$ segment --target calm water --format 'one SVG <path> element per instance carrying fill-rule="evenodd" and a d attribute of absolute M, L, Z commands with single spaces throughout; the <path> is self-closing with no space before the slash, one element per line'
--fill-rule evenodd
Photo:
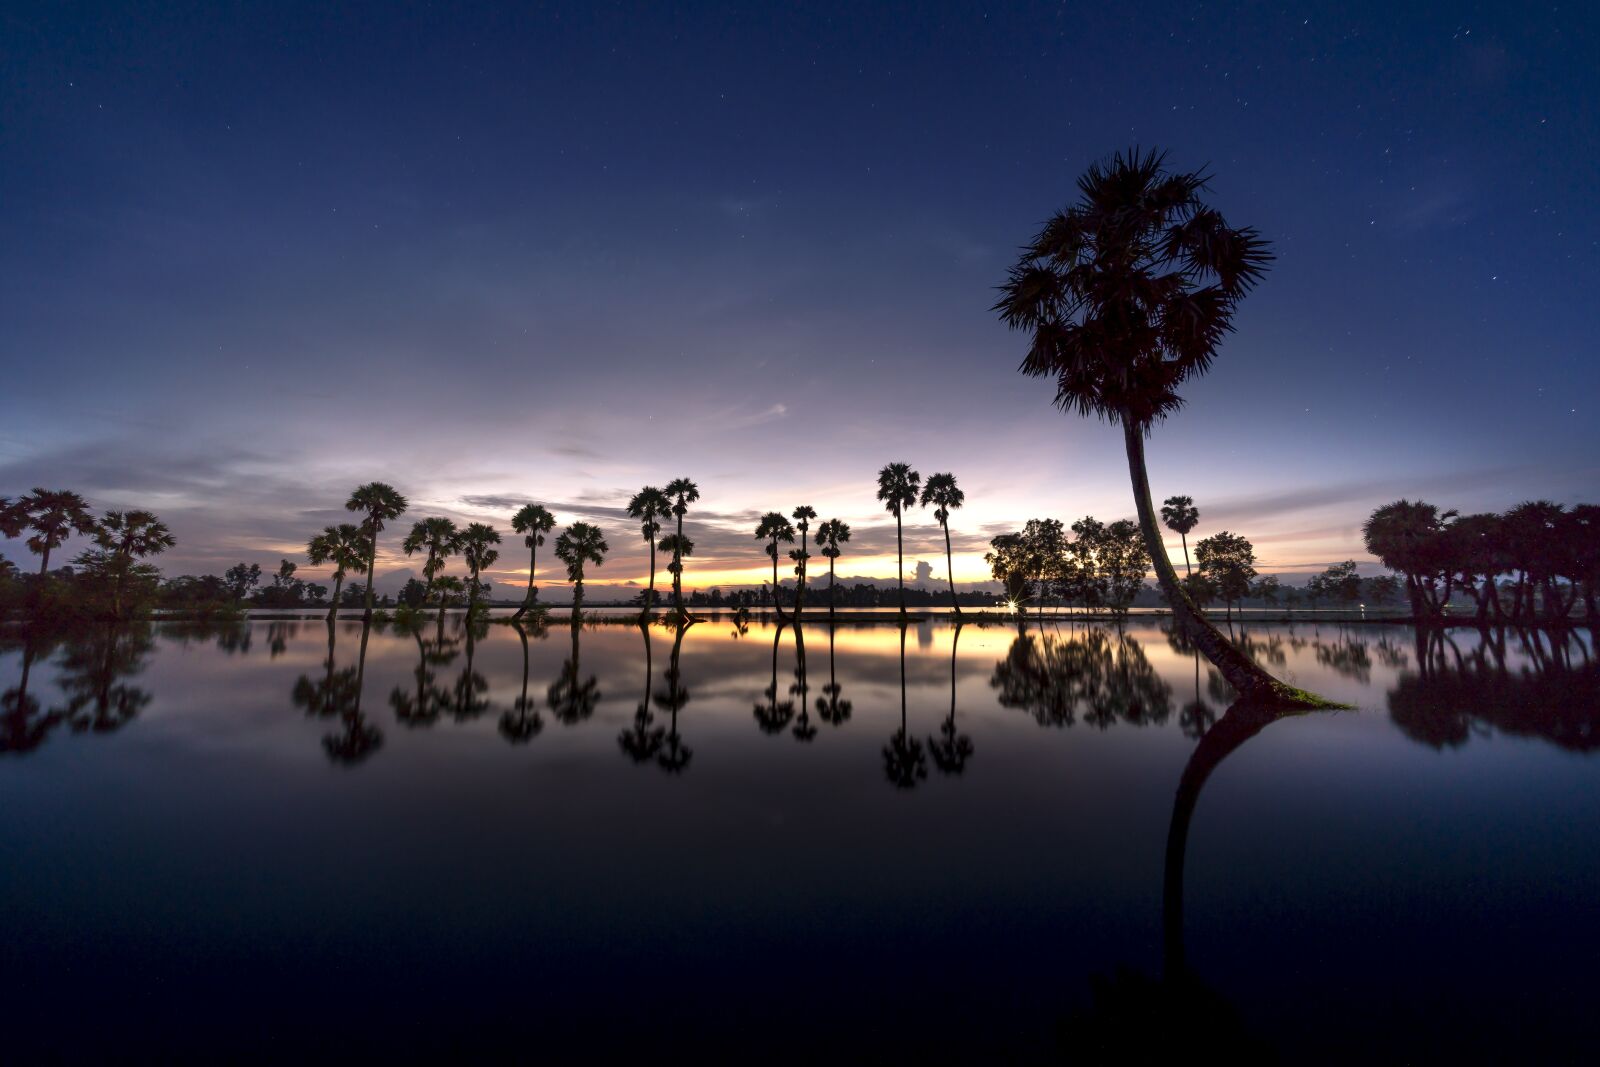
<path fill-rule="evenodd" d="M 1169 1031 L 1197 1055 L 1214 1038 L 1303 1060 L 1591 1060 L 1595 960 L 1600 957 L 1600 691 L 1591 638 L 1458 632 L 1432 643 L 1399 626 L 1251 626 L 1253 653 L 1290 680 L 1360 708 L 1264 721 L 1229 708 L 1227 687 L 1157 624 L 1015 628 L 854 626 L 735 630 L 729 620 L 649 633 L 617 626 L 529 635 L 498 625 L 470 641 L 454 619 L 444 632 L 363 631 L 356 621 L 271 622 L 213 631 L 177 624 L 55 637 L 8 632 L 0 646 L 0 825 L 4 1060 L 281 1059 L 343 1055 L 423 1062 L 502 1051 L 525 1061 L 572 1050 L 771 1059 L 1048 1061 Z M 1159 983 L 1163 972 L 1197 976 L 1175 1003 Z"/>

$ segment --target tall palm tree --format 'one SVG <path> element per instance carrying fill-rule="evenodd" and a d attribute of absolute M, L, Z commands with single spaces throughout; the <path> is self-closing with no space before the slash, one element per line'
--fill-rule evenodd
<path fill-rule="evenodd" d="M 314 565 L 334 564 L 334 589 L 328 618 L 330 622 L 336 617 L 346 574 L 352 571 L 357 574 L 365 574 L 367 569 L 365 539 L 360 528 L 354 524 L 347 523 L 326 526 L 321 533 L 313 536 L 308 542 L 307 551 L 308 561 Z"/>
<path fill-rule="evenodd" d="M 953 612 L 959 621 L 961 613 L 953 581 L 953 556 L 948 521 L 950 511 L 961 508 L 964 503 L 964 491 L 958 487 L 955 477 L 952 473 L 935 473 L 929 477 L 923 488 L 920 499 L 921 506 L 926 507 L 931 503 L 935 506 L 934 514 L 944 533 L 947 552 L 947 572 L 951 591 Z"/>
<path fill-rule="evenodd" d="M 917 503 L 920 475 L 906 463 L 890 463 L 879 471 L 877 497 L 896 518 L 897 536 L 897 579 L 899 591 L 899 611 L 903 621 L 905 615 L 902 517 L 904 508 L 913 506 Z"/>
<path fill-rule="evenodd" d="M 823 555 L 829 560 L 829 608 L 830 620 L 833 614 L 836 600 L 835 593 L 835 563 L 841 552 L 840 545 L 850 539 L 851 531 L 849 525 L 838 519 L 830 519 L 819 525 L 817 542 Z"/>
<path fill-rule="evenodd" d="M 780 619 L 787 618 L 778 597 L 779 587 L 778 576 L 779 542 L 794 543 L 795 531 L 789 519 L 778 512 L 768 512 L 762 517 L 755 531 L 755 539 L 769 541 L 765 549 L 772 562 L 773 568 L 773 602 Z"/>
<path fill-rule="evenodd" d="M 437 578 L 446 565 L 449 557 L 460 552 L 463 547 L 463 534 L 452 520 L 442 517 L 430 517 L 416 522 L 402 544 L 403 551 L 409 556 L 426 549 L 426 557 L 423 567 L 426 582 L 425 603 L 433 598 Z M 442 616 L 444 608 L 441 597 L 440 611 Z"/>
<path fill-rule="evenodd" d="M 499 551 L 491 546 L 501 543 L 500 533 L 485 523 L 470 523 L 461 536 L 462 554 L 470 574 L 468 613 L 468 626 L 472 624 L 480 590 L 480 574 L 498 561 Z"/>
<path fill-rule="evenodd" d="M 648 617 L 654 604 L 654 587 L 656 571 L 657 536 L 661 528 L 661 520 L 672 513 L 672 502 L 664 492 L 654 486 L 646 486 L 631 498 L 627 507 L 628 514 L 640 522 L 641 533 L 649 548 L 650 569 L 648 586 L 644 599 L 643 617 Z"/>
<path fill-rule="evenodd" d="M 1249 660 L 1190 600 L 1167 557 L 1152 504 L 1144 443 L 1154 425 L 1181 406 L 1180 386 L 1208 370 L 1243 298 L 1262 276 L 1272 257 L 1264 241 L 1253 228 L 1233 228 L 1200 198 L 1208 180 L 1204 174 L 1169 172 L 1161 154 L 1134 151 L 1092 166 L 1079 180 L 1080 202 L 1049 219 L 1012 268 L 994 308 L 1008 326 L 1030 332 L 1032 341 L 1019 369 L 1027 376 L 1055 378 L 1057 407 L 1121 423 L 1141 532 L 1165 598 L 1196 644 L 1244 699 L 1316 705 L 1324 701 L 1283 684 Z"/>
<path fill-rule="evenodd" d="M 688 478 L 677 478 L 668 483 L 664 491 L 672 501 L 672 512 L 676 519 L 677 546 L 685 544 L 683 536 L 683 523 L 689 504 L 699 500 L 699 491 L 697 485 Z M 684 615 L 684 608 L 682 594 L 682 557 L 675 549 L 673 562 L 674 594 L 674 608 L 681 619 Z"/>
<path fill-rule="evenodd" d="M 555 550 L 556 556 L 566 564 L 569 578 L 574 584 L 574 597 L 572 613 L 572 624 L 577 627 L 580 619 L 585 568 L 586 562 L 598 567 L 602 565 L 608 546 L 599 528 L 589 523 L 575 521 L 558 537 Z"/>
<path fill-rule="evenodd" d="M 789 556 L 796 562 L 795 571 L 797 578 L 795 617 L 798 622 L 803 609 L 803 601 L 807 583 L 807 562 L 810 557 L 807 538 L 811 520 L 818 516 L 813 507 L 803 505 L 796 508 L 791 514 L 800 537 L 800 549 L 790 551 Z"/>
<path fill-rule="evenodd" d="M 40 577 L 47 574 L 50 555 L 53 549 L 61 546 L 73 533 L 92 534 L 96 528 L 86 500 L 75 492 L 35 488 L 15 505 L 15 510 L 25 521 L 24 528 L 33 532 L 26 542 L 29 549 L 41 555 Z"/>
<path fill-rule="evenodd" d="M 658 546 L 660 550 L 671 554 L 672 560 L 667 564 L 667 568 L 675 583 L 675 588 L 682 571 L 683 561 L 694 554 L 695 543 L 687 537 L 674 533 L 670 533 L 661 538 Z"/>
<path fill-rule="evenodd" d="M 530 573 L 524 601 L 512 618 L 520 619 L 532 606 L 537 594 L 535 579 L 537 548 L 545 543 L 545 536 L 555 526 L 555 518 L 544 506 L 530 503 L 522 507 L 511 519 L 513 531 L 524 535 L 524 543 L 530 550 Z"/>
<path fill-rule="evenodd" d="M 95 542 L 108 554 L 113 581 L 113 614 L 120 619 L 125 584 L 136 560 L 158 554 L 175 545 L 176 541 L 165 524 L 150 512 L 141 510 L 128 511 L 112 510 L 107 512 L 96 528 Z"/>
<path fill-rule="evenodd" d="M 1186 538 L 1187 533 L 1192 531 L 1198 523 L 1199 513 L 1191 497 L 1183 495 L 1169 497 L 1165 500 L 1161 509 L 1161 515 L 1163 522 L 1168 529 L 1179 533 L 1183 547 L 1186 567 L 1186 577 L 1193 574 L 1187 549 Z"/>
<path fill-rule="evenodd" d="M 368 578 L 365 600 L 364 617 L 371 619 L 374 599 L 377 538 L 386 522 L 397 518 L 407 510 L 408 500 L 391 486 L 380 481 L 361 485 L 353 491 L 345 506 L 348 511 L 360 513 L 366 516 L 361 526 L 369 541 L 367 569 Z"/>

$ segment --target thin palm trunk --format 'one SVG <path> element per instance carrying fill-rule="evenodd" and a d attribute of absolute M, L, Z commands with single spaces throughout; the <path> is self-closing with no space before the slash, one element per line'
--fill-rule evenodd
<path fill-rule="evenodd" d="M 370 619 L 373 611 L 375 583 L 375 566 L 378 530 L 377 522 L 374 517 L 371 521 L 373 527 L 371 535 L 369 554 L 368 580 L 365 599 L 364 617 Z"/>
<path fill-rule="evenodd" d="M 1197 648 L 1207 656 L 1244 700 L 1255 702 L 1295 703 L 1314 706 L 1323 703 L 1313 695 L 1297 691 L 1277 680 L 1246 657 L 1199 611 L 1182 586 L 1166 554 L 1151 499 L 1145 457 L 1143 428 L 1125 415 L 1122 420 L 1133 492 L 1142 532 L 1159 582 L 1180 625 L 1184 626 Z"/>
<path fill-rule="evenodd" d="M 532 606 L 535 589 L 534 579 L 536 566 L 536 559 L 537 545 L 530 545 L 530 574 L 524 600 L 522 604 L 512 617 L 514 619 L 520 619 Z M 537 529 L 530 536 L 535 537 L 539 536 Z"/>
<path fill-rule="evenodd" d="M 778 572 L 778 543 L 775 537 L 771 545 L 771 552 L 773 567 L 773 603 L 780 620 L 785 619 L 786 615 L 781 605 Z"/>
<path fill-rule="evenodd" d="M 947 552 L 947 573 L 951 592 L 953 613 L 959 618 L 961 614 L 953 579 L 953 558 L 951 540 L 947 520 L 941 523 L 944 529 Z"/>
<path fill-rule="evenodd" d="M 902 526 L 902 518 L 898 507 L 896 511 L 897 531 L 897 575 L 899 599 L 899 613 L 903 619 L 906 613 L 904 595 L 903 541 Z"/>
<path fill-rule="evenodd" d="M 835 561 L 835 557 L 829 556 L 829 576 L 830 580 L 829 593 L 829 618 L 831 623 L 833 618 L 836 598 L 836 586 L 834 566 Z M 1591 614 L 1592 612 L 1592 597 L 1591 599 Z"/>
<path fill-rule="evenodd" d="M 1192 570 L 1186 543 L 1186 533 L 1180 530 L 1180 538 L 1182 543 L 1186 567 L 1186 577 L 1192 577 Z"/>
<path fill-rule="evenodd" d="M 648 539 L 650 550 L 650 567 L 649 582 L 641 617 L 648 618 L 652 609 L 654 600 L 654 585 L 656 574 L 656 542 L 653 533 Z"/>
<path fill-rule="evenodd" d="M 794 611 L 794 616 L 797 624 L 802 614 L 806 580 L 805 570 L 808 559 L 807 530 L 801 529 L 801 557 L 797 576 L 796 603 Z M 797 638 L 799 632 L 797 627 Z"/>
<path fill-rule="evenodd" d="M 47 574 L 48 570 L 48 562 L 51 551 L 51 547 L 49 543 L 45 542 L 42 552 L 41 563 L 39 574 L 41 578 Z"/>
<path fill-rule="evenodd" d="M 677 537 L 674 548 L 674 565 L 673 582 L 675 611 L 681 620 L 684 616 L 681 577 L 682 577 L 681 552 L 683 533 L 683 515 L 679 512 L 676 525 Z"/>
<path fill-rule="evenodd" d="M 340 602 L 344 575 L 342 571 L 337 571 L 334 576 L 335 583 L 332 601 L 328 615 L 328 620 L 331 622 L 335 619 Z"/>

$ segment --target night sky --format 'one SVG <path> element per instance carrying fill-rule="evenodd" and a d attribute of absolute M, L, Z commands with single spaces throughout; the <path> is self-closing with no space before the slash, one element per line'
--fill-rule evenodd
<path fill-rule="evenodd" d="M 988 309 L 1019 244 L 1069 199 L 1085 165 L 1130 145 L 1166 148 L 1174 165 L 1213 170 L 1213 203 L 1271 239 L 1280 258 L 1185 410 L 1157 430 L 1149 454 L 1154 494 L 1195 496 L 1203 535 L 1228 527 L 1253 539 L 1265 570 L 1298 575 L 1362 553 L 1358 526 L 1374 506 L 1406 494 L 1465 510 L 1499 509 L 1529 498 L 1599 500 L 1600 16 L 1585 6 L 1383 4 L 1328 6 L 1136 5 L 652 6 L 544 5 L 399 14 L 389 5 L 6 5 L 0 15 L 0 491 L 75 488 L 99 507 L 146 506 L 168 520 L 181 544 L 160 562 L 169 575 L 296 558 L 359 481 L 391 481 L 424 513 L 499 524 L 528 499 L 605 525 L 613 550 L 598 583 L 643 578 L 643 542 L 619 510 L 632 490 L 685 475 L 701 484 L 690 586 L 758 581 L 768 563 L 752 533 L 757 512 L 807 503 L 858 528 L 840 575 L 893 576 L 893 523 L 873 499 L 876 469 L 894 459 L 958 475 L 969 502 L 955 517 L 958 579 L 982 579 L 987 538 L 1032 516 L 1133 515 L 1120 431 L 1053 410 L 1050 385 L 1015 373 L 1024 345 Z M 907 555 L 943 566 L 935 525 L 919 512 Z M 496 584 L 520 583 L 521 540 L 508 538 Z M 380 561 L 380 588 L 395 590 L 415 561 Z"/>

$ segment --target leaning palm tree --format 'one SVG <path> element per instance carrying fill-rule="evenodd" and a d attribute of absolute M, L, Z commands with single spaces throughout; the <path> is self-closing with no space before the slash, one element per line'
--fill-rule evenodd
<path fill-rule="evenodd" d="M 86 500 L 75 492 L 35 488 L 31 493 L 21 498 L 14 507 L 14 512 L 25 520 L 25 529 L 33 531 L 26 543 L 29 549 L 41 555 L 40 577 L 48 573 L 48 563 L 52 550 L 62 545 L 73 533 L 92 534 L 96 528 Z"/>
<path fill-rule="evenodd" d="M 481 586 L 480 575 L 498 560 L 499 551 L 491 546 L 501 543 L 500 534 L 491 526 L 481 523 L 470 523 L 461 535 L 462 556 L 469 570 L 469 596 L 467 620 L 470 628 L 474 618 Z"/>
<path fill-rule="evenodd" d="M 1181 585 L 1166 553 L 1151 500 L 1144 442 L 1154 426 L 1182 405 L 1179 387 L 1207 371 L 1242 299 L 1262 276 L 1272 256 L 1254 229 L 1232 227 L 1199 197 L 1208 182 L 1205 174 L 1169 172 L 1161 154 L 1134 151 L 1091 166 L 1079 181 L 1080 201 L 1048 220 L 1011 269 L 994 309 L 1008 326 L 1029 332 L 1032 340 L 1019 369 L 1027 376 L 1055 378 L 1057 407 L 1121 423 L 1140 528 L 1165 598 L 1196 644 L 1245 700 L 1321 704 L 1320 699 L 1283 684 L 1252 662 L 1206 619 Z"/>
<path fill-rule="evenodd" d="M 1164 525 L 1169 529 L 1180 534 L 1186 565 L 1186 576 L 1193 574 L 1187 549 L 1186 535 L 1194 529 L 1198 522 L 1199 513 L 1191 497 L 1185 495 L 1171 496 L 1165 500 L 1161 509 L 1161 515 Z"/>
<path fill-rule="evenodd" d="M 672 502 L 664 492 L 654 486 L 646 486 L 632 497 L 627 506 L 628 515 L 640 522 L 641 533 L 649 548 L 649 582 L 644 598 L 643 617 L 648 617 L 654 604 L 654 587 L 656 572 L 657 537 L 661 528 L 661 520 L 672 514 Z M 675 551 L 674 560 L 679 559 Z"/>
<path fill-rule="evenodd" d="M 921 475 L 904 463 L 890 463 L 879 471 L 877 497 L 896 518 L 897 534 L 897 579 L 899 591 L 899 612 L 903 619 L 905 614 L 902 517 L 904 508 L 914 506 L 917 501 Z"/>
<path fill-rule="evenodd" d="M 683 544 L 683 522 L 689 505 L 699 499 L 699 491 L 697 485 L 688 478 L 677 478 L 668 483 L 663 492 L 672 500 L 672 513 L 676 518 L 677 544 Z M 680 618 L 685 617 L 682 594 L 682 557 L 675 552 L 673 562 L 674 608 Z"/>
<path fill-rule="evenodd" d="M 576 628 L 581 617 L 585 564 L 590 563 L 597 567 L 602 565 L 608 546 L 599 528 L 589 523 L 575 521 L 557 539 L 555 553 L 566 565 L 569 578 L 574 584 L 574 596 L 572 614 L 572 623 Z"/>
<path fill-rule="evenodd" d="M 326 526 L 322 533 L 313 536 L 308 542 L 307 555 L 310 563 L 318 566 L 329 563 L 334 565 L 334 587 L 328 619 L 332 621 L 336 616 L 340 602 L 343 584 L 347 573 L 364 574 L 367 570 L 365 541 L 360 528 L 354 524 L 346 523 Z"/>
<path fill-rule="evenodd" d="M 175 545 L 176 541 L 165 524 L 150 512 L 141 510 L 128 511 L 112 510 L 107 512 L 96 528 L 95 541 L 109 557 L 113 579 L 113 616 L 120 618 L 126 581 L 133 569 L 135 560 L 158 554 Z"/>
<path fill-rule="evenodd" d="M 442 517 L 431 517 L 416 521 L 401 546 L 408 557 L 424 549 L 427 555 L 422 569 L 426 580 L 424 602 L 431 601 L 439 574 L 447 564 L 448 558 L 463 549 L 463 534 L 452 520 Z"/>
<path fill-rule="evenodd" d="M 817 542 L 823 555 L 829 560 L 829 613 L 831 619 L 835 606 L 835 562 L 841 554 L 840 544 L 849 541 L 851 532 L 850 527 L 840 519 L 830 519 L 819 525 Z"/>
<path fill-rule="evenodd" d="M 778 512 L 768 512 L 761 518 L 754 535 L 757 540 L 765 540 L 769 542 L 765 549 L 772 562 L 773 568 L 773 603 L 781 620 L 786 617 L 778 595 L 779 589 L 778 574 L 779 542 L 794 543 L 795 531 L 789 519 Z"/>
<path fill-rule="evenodd" d="M 934 515 L 943 530 L 947 552 L 947 572 L 950 585 L 954 615 L 959 619 L 961 615 L 953 580 L 953 556 L 948 521 L 950 511 L 961 508 L 964 503 L 964 491 L 958 487 L 955 477 L 952 473 L 936 473 L 929 477 L 921 492 L 920 505 L 926 508 L 931 502 L 935 507 Z"/>
<path fill-rule="evenodd" d="M 803 609 L 803 601 L 807 583 L 807 562 L 810 558 L 807 539 L 811 521 L 818 517 L 813 507 L 803 505 L 796 508 L 791 514 L 800 537 L 800 548 L 790 551 L 789 556 L 796 563 L 795 570 L 797 579 L 796 592 L 795 617 L 798 622 Z"/>
<path fill-rule="evenodd" d="M 512 618 L 519 619 L 531 608 L 537 595 L 535 579 L 537 548 L 545 543 L 545 536 L 555 526 L 555 517 L 541 505 L 529 503 L 523 506 L 511 519 L 513 531 L 524 534 L 524 543 L 530 550 L 530 567 L 529 578 L 524 600 Z"/>
<path fill-rule="evenodd" d="M 368 579 L 365 598 L 364 617 L 371 618 L 374 599 L 377 538 L 387 521 L 397 518 L 407 510 L 408 500 L 391 486 L 381 482 L 363 484 L 354 490 L 345 505 L 348 511 L 364 514 L 363 530 L 369 541 L 367 564 Z"/>

